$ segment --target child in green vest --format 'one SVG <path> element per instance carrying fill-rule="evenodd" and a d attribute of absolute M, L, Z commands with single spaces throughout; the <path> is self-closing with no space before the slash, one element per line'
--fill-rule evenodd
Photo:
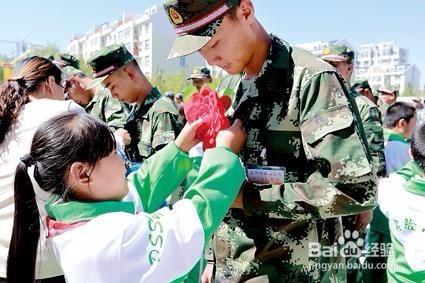
<path fill-rule="evenodd" d="M 40 198 L 36 184 L 45 192 L 49 192 L 54 196 L 46 205 L 47 219 L 42 219 L 43 228 L 48 230 L 48 242 L 51 246 L 68 282 L 171 282 L 184 277 L 201 257 L 204 247 L 218 226 L 235 199 L 245 177 L 244 169 L 236 153 L 240 152 L 246 137 L 239 120 L 233 126 L 220 132 L 217 137 L 217 147 L 206 152 L 197 178 L 186 192 L 183 199 L 175 204 L 172 210 L 159 207 L 164 201 L 183 180 L 192 167 L 190 158 L 185 154 L 191 147 L 199 142 L 195 137 L 196 130 L 202 123 L 202 119 L 186 126 L 179 137 L 143 163 L 142 168 L 126 177 L 124 163 L 117 153 L 114 136 L 106 124 L 85 114 L 68 114 L 53 118 L 41 126 L 35 134 L 30 153 L 22 158 L 17 168 L 15 180 L 15 203 L 16 211 L 11 245 L 9 251 L 7 274 L 8 282 L 34 282 L 35 259 L 40 232 L 41 210 L 37 207 L 36 198 Z"/>
<path fill-rule="evenodd" d="M 381 180 L 378 190 L 378 203 L 381 211 L 388 217 L 392 244 L 392 249 L 389 256 L 387 264 L 387 270 L 388 282 L 401 282 L 405 283 L 416 282 L 425 282 L 425 175 L 425 124 L 420 124 L 413 134 L 411 145 L 411 153 L 414 159 L 408 163 L 400 170 L 392 174 L 387 178 Z"/>

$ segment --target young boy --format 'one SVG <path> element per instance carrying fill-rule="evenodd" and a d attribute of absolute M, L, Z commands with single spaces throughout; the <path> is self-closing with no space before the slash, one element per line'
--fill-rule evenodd
<path fill-rule="evenodd" d="M 411 152 L 413 159 L 400 170 L 392 174 L 387 178 L 381 180 L 378 191 L 378 203 L 382 212 L 388 217 L 391 235 L 393 249 L 389 257 L 387 267 L 388 282 L 425 282 L 425 217 L 425 171 L 425 125 L 421 124 L 414 133 L 411 144 Z"/>
<path fill-rule="evenodd" d="M 388 108 L 385 117 L 385 123 L 386 129 L 384 130 L 385 144 L 385 151 L 384 151 L 387 169 L 387 172 L 390 173 L 398 170 L 408 162 L 411 158 L 409 154 L 409 145 L 408 141 L 411 137 L 416 123 L 416 112 L 415 108 L 408 104 L 403 102 L 396 102 Z"/>
<path fill-rule="evenodd" d="M 385 141 L 385 145 L 384 152 L 386 164 L 386 170 L 388 174 L 398 171 L 411 160 L 411 156 L 409 152 L 410 144 L 409 144 L 416 121 L 415 109 L 408 104 L 401 102 L 397 102 L 389 107 L 385 116 L 385 121 L 386 127 L 384 131 Z M 387 282 L 387 278 L 385 270 L 385 265 L 387 261 L 387 254 L 384 250 L 391 244 L 390 230 L 387 217 L 384 216 L 379 207 L 375 207 L 373 214 L 373 218 L 370 224 L 370 228 L 367 235 L 368 243 L 368 254 L 366 261 L 368 269 L 363 272 L 363 279 L 365 283 L 372 282 Z M 387 191 L 383 194 L 392 194 L 392 191 Z"/>

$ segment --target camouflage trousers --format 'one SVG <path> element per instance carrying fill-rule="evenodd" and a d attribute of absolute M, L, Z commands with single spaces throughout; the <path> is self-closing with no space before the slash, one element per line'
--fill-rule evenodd
<path fill-rule="evenodd" d="M 215 270 L 213 276 L 213 282 L 292 282 L 296 283 L 309 282 L 346 282 L 345 258 L 340 256 L 338 240 L 342 232 L 341 218 L 335 218 L 324 220 L 294 220 L 270 218 L 266 216 L 246 216 L 243 210 L 231 208 L 214 236 L 214 242 Z"/>

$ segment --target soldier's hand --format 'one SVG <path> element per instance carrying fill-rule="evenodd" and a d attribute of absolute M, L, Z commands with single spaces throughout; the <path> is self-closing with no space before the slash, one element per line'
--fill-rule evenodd
<path fill-rule="evenodd" d="M 120 128 L 114 132 L 115 135 L 120 137 L 124 140 L 123 141 L 124 146 L 126 146 L 130 144 L 131 142 L 131 137 L 127 130 Z"/>
<path fill-rule="evenodd" d="M 373 217 L 373 211 L 371 210 L 369 211 L 363 212 L 355 216 L 355 222 L 356 230 L 360 232 L 366 229 L 367 225 L 372 221 Z"/>
<path fill-rule="evenodd" d="M 201 119 L 197 119 L 199 120 L 193 122 L 192 124 L 186 123 L 185 127 L 182 130 L 178 137 L 176 138 L 175 143 L 182 151 L 187 152 L 194 146 L 200 142 L 200 140 L 196 138 L 196 130 L 203 124 L 203 120 Z"/>
<path fill-rule="evenodd" d="M 232 208 L 244 209 L 243 200 L 243 188 L 241 188 L 236 198 L 231 207 Z"/>
<path fill-rule="evenodd" d="M 241 120 L 236 119 L 232 126 L 219 132 L 216 139 L 216 145 L 219 146 L 226 147 L 230 149 L 237 154 L 241 151 L 246 141 L 247 135 Z"/>

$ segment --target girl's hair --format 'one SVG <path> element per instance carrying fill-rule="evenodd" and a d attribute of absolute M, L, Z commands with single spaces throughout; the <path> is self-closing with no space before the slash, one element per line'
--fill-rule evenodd
<path fill-rule="evenodd" d="M 73 198 L 72 188 L 68 184 L 68 172 L 71 165 L 75 162 L 82 162 L 94 167 L 97 161 L 109 155 L 116 147 L 114 135 L 105 123 L 86 114 L 67 113 L 51 119 L 41 125 L 35 133 L 29 155 L 25 156 L 17 167 L 14 186 L 15 202 L 15 210 L 13 231 L 9 251 L 7 265 L 7 282 L 34 282 L 35 272 L 35 263 L 40 229 L 39 214 L 36 202 L 36 195 L 28 173 L 28 166 L 34 166 L 34 178 L 43 190 L 68 200 Z"/>
<path fill-rule="evenodd" d="M 2 143 L 11 126 L 15 121 L 19 114 L 24 104 L 29 103 L 29 94 L 38 90 L 42 82 L 47 80 L 49 76 L 53 76 L 58 85 L 61 81 L 61 70 L 49 60 L 41 57 L 34 56 L 26 59 L 18 63 L 18 69 L 13 73 L 13 78 L 5 82 L 0 85 L 0 144 Z"/>

